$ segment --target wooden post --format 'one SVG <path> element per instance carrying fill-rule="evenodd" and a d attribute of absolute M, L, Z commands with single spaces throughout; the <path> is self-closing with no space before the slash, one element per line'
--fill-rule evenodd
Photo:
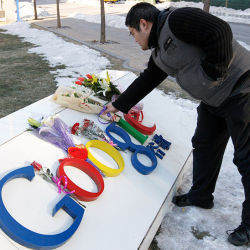
<path fill-rule="evenodd" d="M 37 9 L 36 0 L 33 0 L 34 6 L 34 19 L 37 20 L 38 18 L 37 13 Z"/>
<path fill-rule="evenodd" d="M 203 9 L 204 11 L 209 12 L 210 6 L 210 0 L 204 0 L 204 5 Z"/>
<path fill-rule="evenodd" d="M 101 10 L 101 32 L 100 41 L 101 43 L 105 43 L 106 42 L 105 33 L 105 13 L 104 4 L 104 0 L 100 0 Z"/>
<path fill-rule="evenodd" d="M 57 8 L 57 28 L 61 28 L 61 24 L 60 13 L 60 7 L 59 9 L 60 0 L 56 0 Z"/>
<path fill-rule="evenodd" d="M 226 0 L 226 2 L 225 7 L 228 8 L 228 0 Z"/>

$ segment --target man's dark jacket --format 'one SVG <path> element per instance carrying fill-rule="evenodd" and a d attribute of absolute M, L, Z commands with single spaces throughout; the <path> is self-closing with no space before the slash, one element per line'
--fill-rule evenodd
<path fill-rule="evenodd" d="M 232 32 L 230 26 L 222 20 L 197 8 L 190 8 L 181 8 L 176 10 L 169 16 L 168 23 L 172 33 L 176 36 L 176 38 L 188 44 L 193 45 L 202 50 L 205 56 L 201 64 L 202 67 L 207 76 L 216 81 L 217 79 L 222 77 L 227 73 L 229 64 L 232 59 L 233 52 L 232 45 Z M 127 113 L 130 109 L 132 107 L 142 99 L 163 81 L 168 75 L 155 64 L 151 56 L 148 63 L 148 67 L 130 86 L 113 104 L 116 108 L 125 113 Z M 158 47 L 158 41 L 160 32 L 170 12 L 168 8 L 167 10 L 160 12 L 153 24 L 149 38 L 148 46 L 152 49 Z M 231 94 L 237 94 L 238 88 L 246 92 L 250 92 L 250 86 L 241 87 L 250 76 L 250 68 L 248 71 L 235 80 L 235 85 Z"/>

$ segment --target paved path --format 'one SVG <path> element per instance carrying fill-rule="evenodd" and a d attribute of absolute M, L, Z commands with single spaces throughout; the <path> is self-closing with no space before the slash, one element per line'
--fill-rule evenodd
<path fill-rule="evenodd" d="M 124 30 L 111 27 L 106 27 L 106 39 L 111 42 L 105 44 L 101 44 L 98 42 L 100 39 L 100 24 L 90 23 L 83 20 L 76 19 L 70 18 L 63 18 L 62 23 L 63 29 L 56 29 L 56 19 L 45 20 L 41 20 L 34 23 L 48 30 L 74 39 L 78 41 L 86 44 L 92 47 L 112 55 L 115 55 L 120 58 L 126 60 L 130 61 L 126 64 L 130 67 L 135 69 L 139 71 L 144 69 L 150 55 L 150 51 L 142 51 L 139 46 L 129 34 L 127 30 Z"/>

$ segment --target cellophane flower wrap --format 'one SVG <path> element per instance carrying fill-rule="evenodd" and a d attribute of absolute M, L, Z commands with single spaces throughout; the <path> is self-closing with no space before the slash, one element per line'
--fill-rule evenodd
<path fill-rule="evenodd" d="M 70 134 L 70 129 L 60 118 L 56 117 L 52 119 L 52 124 L 47 124 L 43 123 L 40 127 L 36 128 L 35 131 L 36 132 L 38 137 L 53 144 L 62 149 L 67 153 L 69 147 L 75 147 L 75 144 L 74 144 Z"/>

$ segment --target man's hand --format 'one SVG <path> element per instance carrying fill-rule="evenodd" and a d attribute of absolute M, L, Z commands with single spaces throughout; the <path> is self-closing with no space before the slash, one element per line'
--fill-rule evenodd
<path fill-rule="evenodd" d="M 109 103 L 105 106 L 107 107 L 106 110 L 101 114 L 104 115 L 110 112 L 113 113 L 115 113 L 119 111 L 119 110 L 115 108 L 112 104 L 113 103 Z"/>

